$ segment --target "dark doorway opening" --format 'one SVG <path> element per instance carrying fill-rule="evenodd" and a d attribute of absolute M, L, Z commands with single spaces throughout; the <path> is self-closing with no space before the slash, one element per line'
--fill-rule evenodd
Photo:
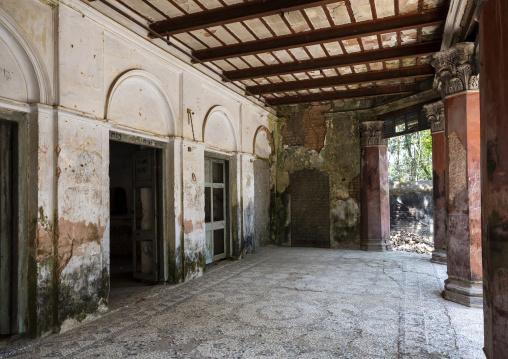
<path fill-rule="evenodd" d="M 158 253 L 160 225 L 161 221 L 159 208 L 160 204 L 161 154 L 160 150 L 148 147 L 120 142 L 110 141 L 110 249 L 110 303 L 143 290 L 157 282 L 159 269 Z"/>
<path fill-rule="evenodd" d="M 0 339 L 4 339 L 16 333 L 17 302 L 16 298 L 17 288 L 17 260 L 18 256 L 17 249 L 17 227 L 18 199 L 16 194 L 18 190 L 17 180 L 18 176 L 17 136 L 17 124 L 11 122 L 0 120 Z"/>
<path fill-rule="evenodd" d="M 330 235 L 329 200 L 330 194 L 328 174 L 315 169 L 307 169 L 295 172 L 290 175 L 291 197 L 291 245 L 295 247 L 309 247 L 330 248 Z"/>

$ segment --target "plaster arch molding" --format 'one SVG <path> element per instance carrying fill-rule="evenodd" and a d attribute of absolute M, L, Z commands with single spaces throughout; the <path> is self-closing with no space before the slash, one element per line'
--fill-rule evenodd
<path fill-rule="evenodd" d="M 52 104 L 52 94 L 48 75 L 40 56 L 36 49 L 32 46 L 23 32 L 11 18 L 0 8 L 0 97 L 27 103 L 39 103 Z"/>
<path fill-rule="evenodd" d="M 256 131 L 253 142 L 253 154 L 261 158 L 265 159 L 269 159 L 271 155 L 275 155 L 275 149 L 274 140 L 272 135 L 269 130 L 266 126 L 260 126 Z"/>
<path fill-rule="evenodd" d="M 165 91 L 162 83 L 154 76 L 146 71 L 138 70 L 130 70 L 117 78 L 114 82 L 109 91 L 105 112 L 105 118 L 109 121 L 116 124 L 130 128 L 150 133 L 166 136 L 176 135 L 176 125 L 175 116 L 168 96 Z"/>
<path fill-rule="evenodd" d="M 203 143 L 222 150 L 234 152 L 238 149 L 238 144 L 236 131 L 231 120 L 233 117 L 227 109 L 221 106 L 215 106 L 210 109 L 203 125 Z"/>

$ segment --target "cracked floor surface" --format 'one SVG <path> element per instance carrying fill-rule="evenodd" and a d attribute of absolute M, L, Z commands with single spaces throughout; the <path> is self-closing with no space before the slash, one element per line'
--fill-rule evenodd
<path fill-rule="evenodd" d="M 223 263 L 210 269 L 205 276 L 179 285 L 156 286 L 116 303 L 115 308 L 100 318 L 68 332 L 39 339 L 18 341 L 0 349 L 0 358 L 171 358 L 176 357 L 197 358 L 256 358 L 263 357 L 286 358 L 483 358 L 483 313 L 481 309 L 464 307 L 444 300 L 441 295 L 447 267 L 429 262 L 430 256 L 399 252 L 379 253 L 348 250 L 266 247 L 240 261 Z"/>

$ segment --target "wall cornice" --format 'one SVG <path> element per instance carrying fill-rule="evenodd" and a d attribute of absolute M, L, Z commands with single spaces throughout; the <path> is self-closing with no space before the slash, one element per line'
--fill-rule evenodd
<path fill-rule="evenodd" d="M 168 68 L 177 73 L 182 71 L 192 75 L 198 78 L 204 83 L 226 96 L 231 97 L 242 104 L 253 105 L 268 113 L 273 112 L 264 107 L 262 103 L 245 97 L 234 90 L 226 86 L 221 82 L 213 77 L 216 75 L 203 69 L 199 69 L 179 57 L 188 57 L 188 54 L 178 52 L 179 56 L 162 48 L 159 44 L 146 38 L 112 19 L 91 6 L 79 0 L 60 0 L 60 4 L 80 13 L 96 23 L 107 31 L 130 43 L 143 49 L 157 61 L 162 61 Z"/>

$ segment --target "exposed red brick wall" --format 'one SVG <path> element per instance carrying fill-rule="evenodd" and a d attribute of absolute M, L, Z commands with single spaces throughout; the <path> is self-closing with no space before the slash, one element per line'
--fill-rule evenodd
<path fill-rule="evenodd" d="M 287 123 L 282 126 L 282 130 L 281 132 L 283 144 L 291 146 L 302 146 L 310 150 L 314 150 L 319 153 L 324 146 L 326 134 L 326 125 L 324 112 L 330 110 L 330 105 L 322 105 L 320 106 L 312 106 L 306 109 L 303 109 L 289 116 Z"/>
<path fill-rule="evenodd" d="M 316 247 L 330 248 L 330 213 L 329 198 L 330 194 L 329 183 L 329 174 L 315 169 L 305 169 L 290 174 L 291 190 L 291 246 Z"/>

